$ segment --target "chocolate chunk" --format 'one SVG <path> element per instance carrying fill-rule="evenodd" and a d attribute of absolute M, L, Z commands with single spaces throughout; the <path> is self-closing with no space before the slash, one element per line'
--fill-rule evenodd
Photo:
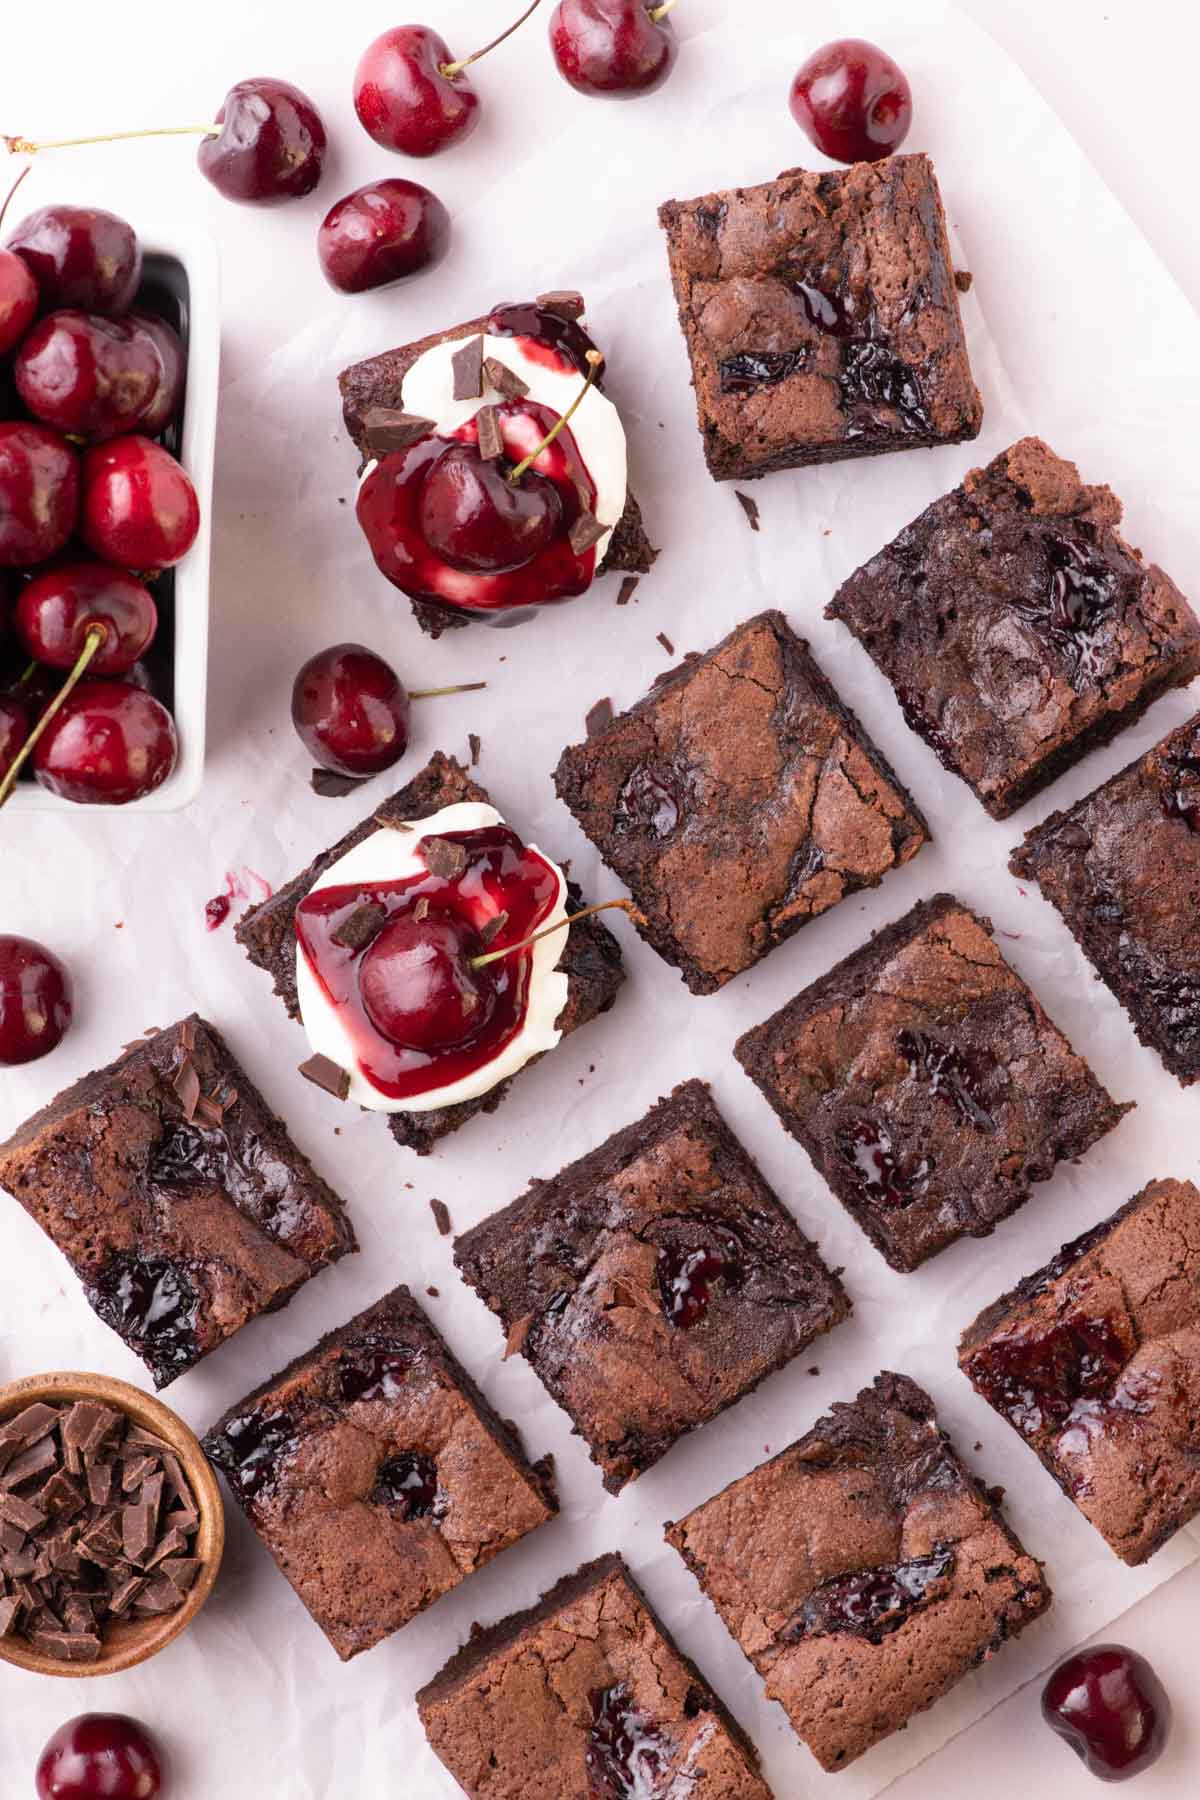
<path fill-rule="evenodd" d="M 17 1618 L 21 1609 L 19 1601 L 13 1596 L 1 1596 L 0 1601 L 0 1637 L 4 1637 L 12 1634 L 15 1628 Z"/>
<path fill-rule="evenodd" d="M 185 1592 L 193 1586 L 202 1564 L 199 1558 L 189 1558 L 181 1556 L 173 1556 L 161 1564 L 161 1572 L 164 1578 L 173 1582 L 177 1589 Z"/>
<path fill-rule="evenodd" d="M 502 911 L 486 921 L 479 931 L 479 937 L 485 947 L 490 945 L 508 921 L 509 916 L 506 911 Z"/>
<path fill-rule="evenodd" d="M 121 1514 L 123 1551 L 127 1560 L 135 1564 L 142 1564 L 154 1544 L 155 1526 L 155 1507 L 140 1502 L 123 1508 Z"/>
<path fill-rule="evenodd" d="M 487 358 L 483 366 L 488 386 L 500 394 L 504 400 L 520 399 L 529 393 L 529 386 L 519 375 L 500 360 L 495 358 Z"/>
<path fill-rule="evenodd" d="M 420 849 L 429 872 L 439 879 L 449 882 L 456 881 L 466 868 L 467 858 L 465 847 L 448 838 L 435 836 L 421 839 Z"/>
<path fill-rule="evenodd" d="M 760 531 L 760 512 L 758 504 L 752 497 L 738 490 L 734 490 L 735 496 L 743 511 L 752 531 L 756 532 Z"/>
<path fill-rule="evenodd" d="M 431 1199 L 429 1203 L 432 1212 L 440 1235 L 445 1236 L 449 1235 L 452 1229 L 451 1215 L 445 1203 L 439 1199 Z"/>
<path fill-rule="evenodd" d="M 195 1066 L 190 1057 L 185 1056 L 176 1071 L 173 1080 L 173 1087 L 182 1109 L 185 1120 L 190 1123 L 194 1120 L 201 1093 L 201 1086 Z"/>
<path fill-rule="evenodd" d="M 458 401 L 481 397 L 483 390 L 483 338 L 481 334 L 467 340 L 452 356 L 451 363 L 453 378 L 453 398 Z"/>
<path fill-rule="evenodd" d="M 531 1311 L 525 1314 L 514 1322 L 507 1335 L 502 1360 L 506 1361 L 522 1351 L 537 1316 Z"/>
<path fill-rule="evenodd" d="M 611 698 L 605 697 L 596 702 L 589 710 L 585 717 L 586 734 L 589 739 L 598 736 L 608 728 L 615 716 Z"/>
<path fill-rule="evenodd" d="M 365 948 L 375 937 L 386 920 L 387 913 L 384 907 L 375 902 L 366 902 L 355 909 L 331 934 L 331 941 L 338 945 L 356 952 Z"/>
<path fill-rule="evenodd" d="M 626 575 L 622 580 L 616 601 L 617 606 L 624 606 L 628 604 L 639 585 L 640 578 L 635 575 Z"/>
<path fill-rule="evenodd" d="M 575 556 L 582 556 L 604 536 L 608 529 L 589 510 L 584 510 L 578 515 L 568 534 L 568 541 Z"/>
<path fill-rule="evenodd" d="M 582 294 L 575 290 L 552 290 L 537 297 L 536 304 L 542 309 L 570 322 L 576 322 L 584 315 L 585 305 Z"/>
<path fill-rule="evenodd" d="M 355 791 L 364 784 L 364 780 L 337 772 L 320 768 L 314 768 L 311 773 L 310 784 L 313 791 L 321 797 L 343 797 Z"/>
<path fill-rule="evenodd" d="M 409 414 L 397 409 L 374 407 L 367 411 L 363 420 L 364 439 L 369 457 L 380 458 L 408 448 L 436 430 L 436 421 Z"/>
<path fill-rule="evenodd" d="M 973 283 L 973 276 L 971 272 L 962 270 L 956 270 L 954 277 L 956 287 L 959 292 L 965 294 L 971 290 Z"/>
<path fill-rule="evenodd" d="M 157 1466 L 156 1458 L 141 1454 L 133 1457 L 124 1463 L 121 1482 L 122 1492 L 129 1494 L 138 1489 L 146 1478 Z"/>
<path fill-rule="evenodd" d="M 341 1101 L 346 1101 L 350 1088 L 350 1073 L 324 1054 L 316 1054 L 300 1065 L 298 1071 L 304 1078 Z"/>
<path fill-rule="evenodd" d="M 162 1578 L 148 1583 L 136 1600 L 134 1606 L 135 1612 L 145 1616 L 165 1614 L 177 1610 L 183 1603 L 185 1595 L 170 1579 Z"/>
<path fill-rule="evenodd" d="M 29 1446 L 53 1431 L 58 1423 L 59 1415 L 57 1409 L 44 1403 L 35 1403 L 25 1409 L 13 1419 L 7 1422 L 3 1429 L 3 1437 Z"/>
<path fill-rule="evenodd" d="M 674 655 L 675 651 L 675 646 L 665 633 L 660 632 L 657 634 L 657 640 L 668 655 Z"/>
<path fill-rule="evenodd" d="M 468 741 L 470 749 L 470 759 L 472 768 L 478 764 L 481 748 L 481 741 L 478 735 L 472 732 L 468 734 Z"/>
<path fill-rule="evenodd" d="M 477 437 L 479 456 L 486 461 L 495 461 L 504 455 L 504 442 L 500 426 L 498 411 L 494 406 L 488 405 L 481 408 L 476 417 Z"/>
<path fill-rule="evenodd" d="M 40 1653 L 68 1662 L 87 1662 L 99 1660 L 101 1641 L 96 1633 L 81 1634 L 60 1630 L 37 1630 L 29 1634 L 29 1640 L 32 1648 Z"/>
<path fill-rule="evenodd" d="M 7 1488 L 20 1486 L 57 1464 L 58 1452 L 52 1438 L 42 1438 L 17 1456 L 0 1475 L 0 1485 Z"/>
<path fill-rule="evenodd" d="M 25 1532 L 34 1532 L 46 1524 L 46 1514 L 31 1502 L 14 1493 L 8 1492 L 0 1495 L 0 1515 Z"/>
<path fill-rule="evenodd" d="M 109 1601 L 109 1609 L 113 1614 L 118 1615 L 125 1611 L 132 1602 L 141 1592 L 145 1585 L 145 1578 L 139 1575 L 132 1574 L 122 1577 L 118 1586 L 113 1589 Z"/>

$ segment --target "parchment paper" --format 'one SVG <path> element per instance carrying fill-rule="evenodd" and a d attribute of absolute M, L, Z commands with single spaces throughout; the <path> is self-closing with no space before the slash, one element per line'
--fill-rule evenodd
<path fill-rule="evenodd" d="M 1194 594 L 1200 562 L 1200 491 L 1193 448 L 1200 380 L 1195 316 L 1043 102 L 991 41 L 937 0 L 819 5 L 683 0 L 681 67 L 654 100 L 621 107 L 578 100 L 549 67 L 540 22 L 480 75 L 489 113 L 470 145 L 418 170 L 452 205 L 456 245 L 441 271 L 395 292 L 346 303 L 323 287 L 310 244 L 326 205 L 370 174 L 415 172 L 371 147 L 349 112 L 349 72 L 361 46 L 389 20 L 370 5 L 290 9 L 284 71 L 316 96 L 337 138 L 330 176 L 313 200 L 269 214 L 224 206 L 192 173 L 188 148 L 116 148 L 35 169 L 23 199 L 92 198 L 143 220 L 164 207 L 206 208 L 225 254 L 225 380 L 220 423 L 207 782 L 200 802 L 179 818 L 23 818 L 0 827 L 0 920 L 50 942 L 77 975 L 77 1026 L 53 1058 L 0 1077 L 0 1134 L 131 1037 L 197 1007 L 214 1020 L 352 1211 L 364 1252 L 314 1281 L 282 1315 L 254 1324 L 164 1396 L 199 1429 L 266 1374 L 398 1281 L 440 1290 L 429 1312 L 533 1453 L 555 1452 L 564 1513 L 376 1651 L 343 1668 L 232 1506 L 228 1558 L 213 1602 L 181 1642 L 138 1672 L 75 1687 L 0 1669 L 0 1790 L 25 1794 L 37 1746 L 62 1717 L 84 1705 L 131 1711 L 157 1724 L 175 1750 L 183 1799 L 450 1796 L 454 1785 L 425 1746 L 411 1698 L 479 1620 L 523 1606 L 584 1557 L 619 1547 L 676 1633 L 756 1739 L 777 1795 L 823 1792 L 829 1786 L 662 1538 L 660 1526 L 747 1470 L 887 1366 L 925 1382 L 972 1467 L 1008 1490 L 1007 1514 L 1054 1584 L 1055 1610 L 930 1712 L 837 1778 L 837 1800 L 864 1800 L 1196 1555 L 1197 1531 L 1186 1529 L 1142 1571 L 1125 1570 L 955 1369 L 954 1344 L 978 1308 L 1156 1175 L 1197 1176 L 1197 1106 L 1144 1051 L 1047 906 L 1008 877 L 1006 855 L 1030 822 L 1088 790 L 1190 713 L 1178 694 L 1006 825 L 995 825 L 904 725 L 889 689 L 847 634 L 820 617 L 837 582 L 968 469 L 1032 428 L 1126 498 L 1129 534 Z M 571 863 L 592 898 L 618 890 L 553 794 L 548 772 L 598 696 L 629 704 L 668 661 L 655 633 L 697 650 L 764 605 L 782 606 L 928 812 L 938 842 L 873 894 L 842 904 L 717 997 L 699 1000 L 618 920 L 631 977 L 617 1007 L 521 1080 L 495 1120 L 480 1119 L 425 1163 L 396 1151 L 381 1120 L 341 1110 L 295 1075 L 305 1044 L 225 929 L 206 933 L 203 902 L 245 868 L 278 886 L 379 798 L 316 799 L 286 712 L 295 668 L 324 643 L 359 638 L 389 656 L 413 687 L 487 678 L 486 693 L 419 704 L 407 775 L 437 746 L 465 756 L 469 730 L 484 740 L 480 774 L 512 822 Z M 787 80 L 812 46 L 845 30 L 883 39 L 910 73 L 918 104 L 908 148 L 932 152 L 972 292 L 963 304 L 987 421 L 978 444 L 771 477 L 754 488 L 763 530 L 752 536 L 732 491 L 706 476 L 654 208 L 664 198 L 760 180 L 814 156 L 786 113 Z M 708 1078 L 723 1111 L 850 1287 L 855 1318 L 613 1500 L 523 1358 L 501 1365 L 497 1322 L 458 1281 L 427 1204 L 440 1196 L 461 1231 L 630 1120 L 680 1078 Z M 1065 1169 L 987 1242 L 966 1241 L 909 1277 L 888 1272 L 730 1057 L 733 1039 L 916 900 L 945 886 L 993 917 L 1003 949 L 1116 1095 L 1139 1110 L 1077 1168 Z M 374 568 L 353 521 L 354 455 L 340 430 L 334 376 L 343 363 L 509 299 L 565 284 L 582 286 L 630 432 L 632 476 L 662 560 L 626 609 L 615 609 L 617 581 L 515 633 L 471 630 L 430 645 Z M 0 1378 L 52 1367 L 90 1367 L 145 1382 L 144 1370 L 92 1316 L 58 1255 L 15 1205 L 0 1205 Z M 147 125 L 192 115 L 253 64 L 280 64 L 279 11 L 222 4 L 137 99 Z M 25 96 L 40 131 L 112 124 L 35 90 Z M 481 39 L 479 5 L 444 0 L 431 11 L 457 46 Z M 150 27 L 156 9 L 134 0 L 129 28 Z"/>

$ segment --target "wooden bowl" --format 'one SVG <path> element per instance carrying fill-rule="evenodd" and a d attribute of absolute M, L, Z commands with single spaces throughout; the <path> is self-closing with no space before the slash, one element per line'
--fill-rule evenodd
<path fill-rule="evenodd" d="M 201 1568 L 183 1606 L 169 1615 L 117 1621 L 105 1629 L 100 1657 L 92 1663 L 68 1663 L 34 1650 L 24 1639 L 14 1636 L 0 1637 L 0 1661 L 41 1674 L 73 1679 L 111 1674 L 133 1667 L 153 1656 L 184 1631 L 199 1612 L 214 1587 L 223 1551 L 225 1531 L 223 1504 L 216 1478 L 191 1428 L 159 1400 L 122 1381 L 92 1373 L 60 1372 L 25 1377 L 0 1388 L 0 1423 L 35 1402 L 62 1403 L 82 1399 L 101 1403 L 126 1414 L 142 1427 L 161 1437 L 178 1454 L 200 1513 L 193 1554 L 202 1560 Z"/>

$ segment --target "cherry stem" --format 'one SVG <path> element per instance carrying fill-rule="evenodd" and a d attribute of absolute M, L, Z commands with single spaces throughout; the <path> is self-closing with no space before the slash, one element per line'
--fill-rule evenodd
<path fill-rule="evenodd" d="M 631 900 L 619 899 L 586 907 L 512 945 L 470 959 L 469 968 L 475 970 L 527 948 L 553 933 L 569 928 L 584 919 L 607 910 L 618 909 L 624 911 L 636 924 L 645 925 L 647 920 Z"/>
<path fill-rule="evenodd" d="M 540 0 L 534 1 L 519 18 L 507 29 L 485 46 L 468 57 L 454 62 L 439 65 L 439 73 L 444 77 L 452 80 L 468 67 L 497 47 L 516 31 L 532 14 L 540 4 Z"/>
<path fill-rule="evenodd" d="M 651 21 L 657 25 L 672 9 L 677 0 L 660 0 L 660 4 L 651 8 L 649 14 Z"/>
<path fill-rule="evenodd" d="M 42 150 L 73 147 L 160 136 L 183 135 L 217 135 L 222 129 L 220 124 L 212 123 L 200 126 L 156 128 L 36 142 L 24 138 L 8 136 L 0 139 L 11 153 L 32 155 Z"/>
<path fill-rule="evenodd" d="M 48 705 L 11 765 L 0 785 L 0 808 L 10 799 L 20 771 L 51 721 L 85 673 L 95 656 L 108 639 L 109 633 L 105 626 L 97 622 L 88 627 L 84 646 L 69 676 Z"/>
<path fill-rule="evenodd" d="M 511 484 L 516 484 L 561 432 L 578 409 L 595 381 L 603 364 L 604 358 L 598 350 L 592 349 L 587 352 L 586 359 L 590 369 L 583 388 L 571 405 L 533 451 L 522 460 L 506 477 Z"/>
<path fill-rule="evenodd" d="M 484 681 L 473 682 L 424 690 L 413 690 L 408 693 L 411 700 L 448 695 L 464 692 L 481 690 L 486 688 L 488 684 Z"/>
<path fill-rule="evenodd" d="M 3 224 L 3 221 L 13 197 L 22 182 L 30 172 L 33 165 L 29 163 L 18 175 L 3 203 L 0 207 L 0 228 Z"/>

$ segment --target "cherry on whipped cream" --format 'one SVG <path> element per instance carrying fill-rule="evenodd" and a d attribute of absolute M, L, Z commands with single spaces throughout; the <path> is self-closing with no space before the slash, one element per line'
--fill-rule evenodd
<path fill-rule="evenodd" d="M 496 1006 L 495 963 L 476 968 L 473 961 L 485 954 L 486 946 L 470 922 L 457 916 L 430 913 L 419 921 L 407 911 L 383 926 L 361 959 L 359 982 L 364 1011 L 374 1028 L 394 1046 L 432 1054 L 465 1046 L 486 1029 Z"/>
<path fill-rule="evenodd" d="M 454 569 L 483 573 L 502 573 L 518 569 L 547 550 L 562 528 L 563 506 L 559 491 L 552 481 L 530 469 L 519 482 L 510 479 L 512 465 L 505 459 L 484 459 L 476 443 L 453 446 L 438 458 L 423 482 L 419 511 L 419 528 L 427 546 Z"/>

